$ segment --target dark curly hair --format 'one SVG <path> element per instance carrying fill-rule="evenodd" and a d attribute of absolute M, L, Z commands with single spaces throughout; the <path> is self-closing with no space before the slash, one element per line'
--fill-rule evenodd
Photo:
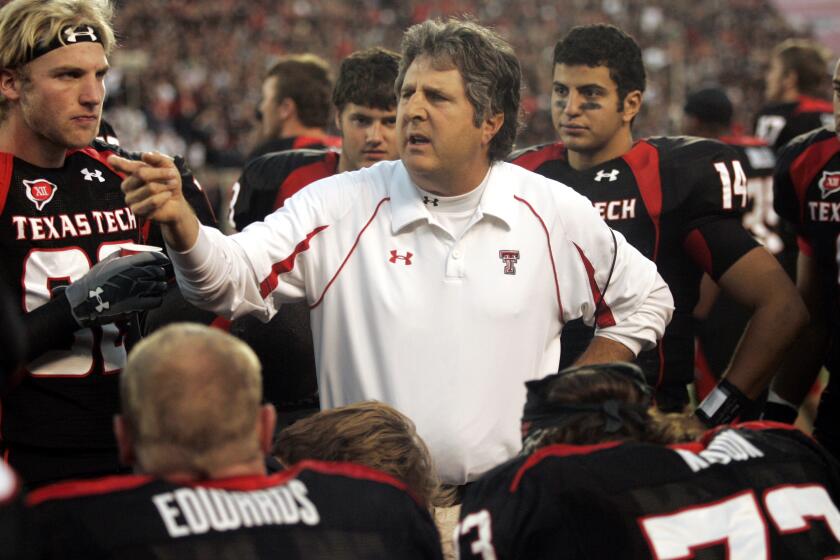
<path fill-rule="evenodd" d="M 395 89 L 398 95 L 409 66 L 418 56 L 429 56 L 438 66 L 450 65 L 459 71 L 464 82 L 467 97 L 474 110 L 474 123 L 477 128 L 488 117 L 502 112 L 505 121 L 490 143 L 488 157 L 491 162 L 504 159 L 512 148 L 518 128 L 521 81 L 521 70 L 519 62 L 511 46 L 495 32 L 472 21 L 453 19 L 447 21 L 429 20 L 411 27 L 405 32 L 402 42 L 402 59 Z"/>
<path fill-rule="evenodd" d="M 399 70 L 400 55 L 384 48 L 376 47 L 355 52 L 342 61 L 332 95 L 332 103 L 340 113 L 348 103 L 384 110 L 393 109 L 396 105 L 394 86 Z"/>
<path fill-rule="evenodd" d="M 575 27 L 554 46 L 554 65 L 561 64 L 573 66 L 585 65 L 589 67 L 606 66 L 609 70 L 610 78 L 616 83 L 619 100 L 619 110 L 623 110 L 623 102 L 628 93 L 637 90 L 643 92 L 646 86 L 646 76 L 640 48 L 633 38 L 614 25 L 595 24 Z"/>

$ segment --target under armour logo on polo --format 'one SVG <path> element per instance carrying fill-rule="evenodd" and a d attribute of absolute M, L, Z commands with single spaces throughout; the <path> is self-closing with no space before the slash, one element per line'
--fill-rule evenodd
<path fill-rule="evenodd" d="M 396 263 L 398 259 L 404 261 L 404 265 L 412 265 L 411 259 L 413 255 L 410 251 L 403 255 L 398 254 L 397 250 L 391 250 L 390 253 L 391 255 L 389 259 L 389 263 Z"/>
<path fill-rule="evenodd" d="M 76 43 L 80 37 L 89 37 L 88 41 L 95 42 L 100 42 L 96 35 L 94 28 L 87 26 L 79 26 L 77 27 L 66 27 L 63 31 L 66 43 Z"/>
<path fill-rule="evenodd" d="M 109 302 L 103 300 L 101 296 L 103 292 L 102 287 L 97 287 L 96 290 L 89 291 L 89 298 L 96 298 L 97 302 L 98 302 L 95 308 L 98 313 L 100 313 L 104 310 L 109 308 Z"/>
<path fill-rule="evenodd" d="M 616 181 L 618 177 L 620 171 L 617 169 L 613 169 L 607 173 L 603 170 L 599 170 L 596 175 L 594 180 L 600 182 L 604 179 L 608 179 L 611 182 Z"/>
<path fill-rule="evenodd" d="M 427 196 L 423 196 L 423 203 L 426 205 L 431 204 L 436 207 L 438 206 L 439 200 L 438 198 L 431 199 Z"/>
<path fill-rule="evenodd" d="M 520 254 L 518 250 L 499 250 L 499 258 L 503 261 L 505 265 L 504 270 L 504 274 L 511 275 L 515 275 L 516 273 L 515 263 L 517 263 L 519 259 Z"/>
<path fill-rule="evenodd" d="M 92 172 L 86 168 L 82 168 L 81 173 L 83 174 L 86 181 L 93 181 L 93 179 L 97 179 L 100 182 L 105 182 L 105 179 L 102 174 L 101 170 L 97 169 Z"/>

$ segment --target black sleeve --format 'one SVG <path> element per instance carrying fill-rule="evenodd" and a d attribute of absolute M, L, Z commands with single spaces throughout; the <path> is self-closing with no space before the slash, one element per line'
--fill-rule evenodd
<path fill-rule="evenodd" d="M 800 204 L 796 195 L 796 189 L 790 173 L 790 167 L 802 151 L 802 142 L 795 142 L 787 145 L 780 151 L 773 177 L 773 202 L 776 213 L 790 223 L 796 228 L 801 225 L 801 211 Z"/>
<path fill-rule="evenodd" d="M 684 204 L 683 245 L 692 259 L 716 280 L 744 255 L 759 245 L 742 226 L 741 215 L 747 204 L 747 176 L 738 154 L 732 147 L 719 142 L 706 141 L 695 143 L 686 149 L 686 165 L 676 169 L 675 179 L 687 181 L 690 189 Z"/>
<path fill-rule="evenodd" d="M 275 164 L 284 157 L 277 154 L 267 154 L 248 162 L 236 184 L 234 185 L 230 212 L 234 228 L 240 232 L 247 226 L 255 222 L 264 220 L 273 210 L 282 178 L 271 171 L 270 167 L 282 167 Z"/>

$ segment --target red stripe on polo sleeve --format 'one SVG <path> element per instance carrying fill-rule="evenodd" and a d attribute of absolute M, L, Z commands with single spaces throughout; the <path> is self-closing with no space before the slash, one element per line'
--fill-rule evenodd
<path fill-rule="evenodd" d="M 305 239 L 298 243 L 293 252 L 285 259 L 274 264 L 270 273 L 260 284 L 260 292 L 262 297 L 265 298 L 277 287 L 279 279 L 279 275 L 293 270 L 295 264 L 295 260 L 298 255 L 308 250 L 310 246 L 310 240 L 329 226 L 325 225 L 316 228 L 307 235 Z"/>

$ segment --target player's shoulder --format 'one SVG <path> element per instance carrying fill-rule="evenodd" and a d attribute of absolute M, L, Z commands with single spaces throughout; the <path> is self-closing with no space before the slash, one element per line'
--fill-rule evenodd
<path fill-rule="evenodd" d="M 799 104 L 795 101 L 793 102 L 777 102 L 769 103 L 761 107 L 756 117 L 759 118 L 766 116 L 778 116 L 787 117 L 791 115 Z"/>
<path fill-rule="evenodd" d="M 333 150 L 323 149 L 310 149 L 297 149 L 266 153 L 247 162 L 245 168 L 248 171 L 255 173 L 277 173 L 286 174 L 300 167 L 308 165 L 320 163 L 330 158 L 337 158 L 338 153 Z"/>
<path fill-rule="evenodd" d="M 810 150 L 832 150 L 835 146 L 840 147 L 840 141 L 834 131 L 826 127 L 812 130 L 796 136 L 792 139 L 779 151 L 779 159 L 789 159 L 793 156 L 798 155 Z"/>
<path fill-rule="evenodd" d="M 773 150 L 766 141 L 756 136 L 744 135 L 721 136 L 719 140 L 735 149 L 741 157 L 742 161 L 748 166 L 747 173 L 748 177 L 759 175 L 765 175 L 771 173 L 776 163 L 776 157 Z"/>
<path fill-rule="evenodd" d="M 655 148 L 663 165 L 673 167 L 678 167 L 698 161 L 712 160 L 727 157 L 731 158 L 737 156 L 737 152 L 725 143 L 715 139 L 687 136 L 660 136 L 647 138 L 635 144 L 633 149 L 638 149 L 647 144 Z"/>
<path fill-rule="evenodd" d="M 832 102 L 828 100 L 805 95 L 801 95 L 797 100 L 794 110 L 794 114 L 814 113 L 823 114 L 833 113 L 833 106 Z"/>
<path fill-rule="evenodd" d="M 550 142 L 536 145 L 515 150 L 508 155 L 507 161 L 528 169 L 532 171 L 538 168 L 544 163 L 552 161 L 566 161 L 566 150 L 564 145 L 560 142 Z"/>

